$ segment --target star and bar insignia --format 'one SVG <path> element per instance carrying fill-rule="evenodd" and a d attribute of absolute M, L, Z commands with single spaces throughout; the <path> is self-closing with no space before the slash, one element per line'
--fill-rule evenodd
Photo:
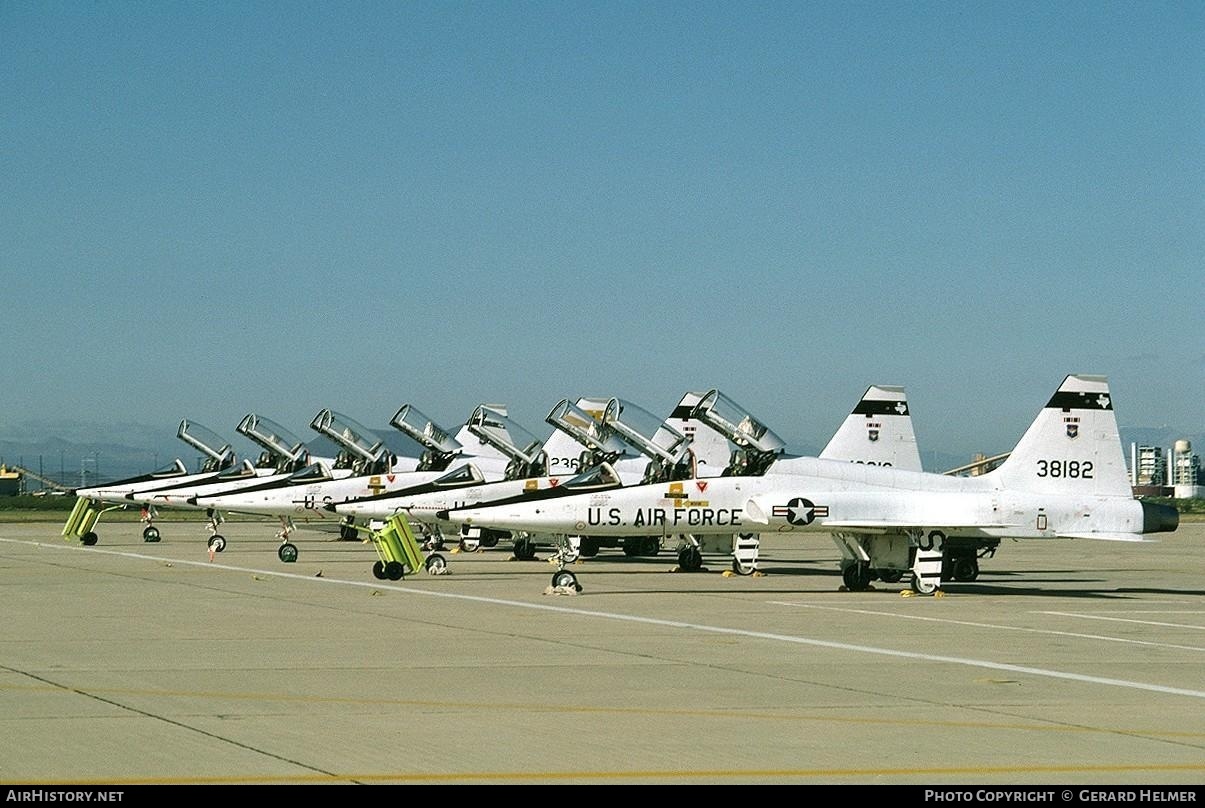
<path fill-rule="evenodd" d="M 783 518 L 792 525 L 803 526 L 810 524 L 815 519 L 829 516 L 829 506 L 816 505 L 808 499 L 796 497 L 792 499 L 785 505 L 772 506 L 772 517 Z"/>

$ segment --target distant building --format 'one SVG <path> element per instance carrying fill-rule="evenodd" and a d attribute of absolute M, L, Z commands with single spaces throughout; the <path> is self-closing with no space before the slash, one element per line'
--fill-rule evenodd
<path fill-rule="evenodd" d="M 1187 440 L 1178 440 L 1175 444 L 1170 459 L 1171 478 L 1170 482 L 1174 492 L 1173 496 L 1178 499 L 1205 498 L 1205 486 L 1201 485 L 1202 479 L 1199 457 L 1192 452 L 1191 443 Z"/>
<path fill-rule="evenodd" d="M 1131 443 L 1131 460 L 1130 464 L 1131 484 L 1136 487 L 1161 487 L 1165 485 L 1166 476 L 1165 471 L 1166 465 L 1162 448 L 1154 446 L 1139 446 Z"/>
<path fill-rule="evenodd" d="M 6 466 L 0 466 L 0 496 L 7 496 L 16 495 L 21 492 L 22 476 L 19 472 L 13 471 L 9 471 Z"/>
<path fill-rule="evenodd" d="M 1162 447 L 1131 444 L 1130 465 L 1131 482 L 1135 495 L 1172 497 L 1178 499 L 1205 498 L 1205 487 L 1201 483 L 1205 477 L 1201 471 L 1199 457 L 1191 452 L 1191 443 L 1186 440 L 1178 440 L 1172 449 L 1165 452 Z"/>

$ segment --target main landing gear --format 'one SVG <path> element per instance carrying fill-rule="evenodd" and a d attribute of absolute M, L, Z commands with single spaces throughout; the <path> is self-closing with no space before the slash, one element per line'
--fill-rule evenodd
<path fill-rule="evenodd" d="M 934 595 L 938 593 L 943 579 L 972 580 L 978 575 L 978 565 L 973 548 L 950 548 L 946 546 L 946 535 L 940 530 L 910 532 L 907 538 L 907 546 L 897 543 L 893 550 L 891 542 L 902 542 L 904 537 L 874 537 L 879 543 L 866 546 L 845 536 L 836 536 L 845 555 L 842 571 L 844 589 L 853 592 L 866 591 L 876 579 L 892 584 L 901 581 L 906 573 L 910 573 L 909 588 L 913 594 Z M 872 566 L 877 561 L 881 566 Z"/>

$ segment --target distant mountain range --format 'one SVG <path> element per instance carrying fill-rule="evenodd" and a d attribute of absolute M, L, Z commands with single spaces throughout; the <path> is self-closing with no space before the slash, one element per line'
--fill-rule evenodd
<path fill-rule="evenodd" d="M 206 458 L 173 435 L 160 439 L 146 440 L 159 431 L 129 425 L 112 428 L 69 424 L 59 425 L 49 437 L 24 436 L 0 428 L 0 464 L 12 466 L 16 465 L 70 488 L 116 480 L 149 472 L 168 465 L 178 458 L 191 470 L 198 470 Z M 386 426 L 374 431 L 391 450 L 401 455 L 418 456 L 422 451 L 422 447 L 393 427 Z M 263 450 L 256 444 L 232 431 L 226 436 L 239 459 L 257 459 Z M 316 435 L 305 443 L 313 455 L 334 457 L 340 449 L 324 436 Z M 35 491 L 38 484 L 31 482 L 27 488 Z"/>
<path fill-rule="evenodd" d="M 199 468 L 203 458 L 172 434 L 162 435 L 162 430 L 131 424 L 105 425 L 57 422 L 17 428 L 0 426 L 0 464 L 21 466 L 70 488 L 119 479 L 155 470 L 179 458 L 191 469 Z M 1185 436 L 1165 427 L 1133 427 L 1120 430 L 1127 463 L 1131 443 L 1159 446 L 1169 451 L 1177 440 L 1188 439 L 1198 455 L 1205 455 L 1205 432 Z M 972 461 L 972 457 L 922 448 L 922 462 L 926 470 L 938 472 L 962 466 Z M 390 425 L 374 430 L 391 450 L 402 455 L 418 456 L 422 448 Z M 239 456 L 254 459 L 259 455 L 260 448 L 240 435 L 227 435 Z M 332 457 L 338 450 L 325 437 L 317 436 L 307 443 L 313 454 Z M 791 447 L 792 453 L 815 456 L 821 447 Z M 28 487 L 35 491 L 38 485 L 31 480 Z"/>

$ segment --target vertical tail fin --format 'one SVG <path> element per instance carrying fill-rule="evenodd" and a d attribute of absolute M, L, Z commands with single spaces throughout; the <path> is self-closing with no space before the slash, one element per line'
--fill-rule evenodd
<path fill-rule="evenodd" d="M 922 471 L 922 464 L 904 388 L 897 386 L 871 385 L 820 454 L 820 458 L 842 460 L 896 468 L 911 471 Z"/>
<path fill-rule="evenodd" d="M 1068 375 L 1022 437 L 1006 461 L 991 474 L 1005 488 L 1064 494 L 1077 493 L 1133 497 L 1107 379 L 1094 375 Z"/>

